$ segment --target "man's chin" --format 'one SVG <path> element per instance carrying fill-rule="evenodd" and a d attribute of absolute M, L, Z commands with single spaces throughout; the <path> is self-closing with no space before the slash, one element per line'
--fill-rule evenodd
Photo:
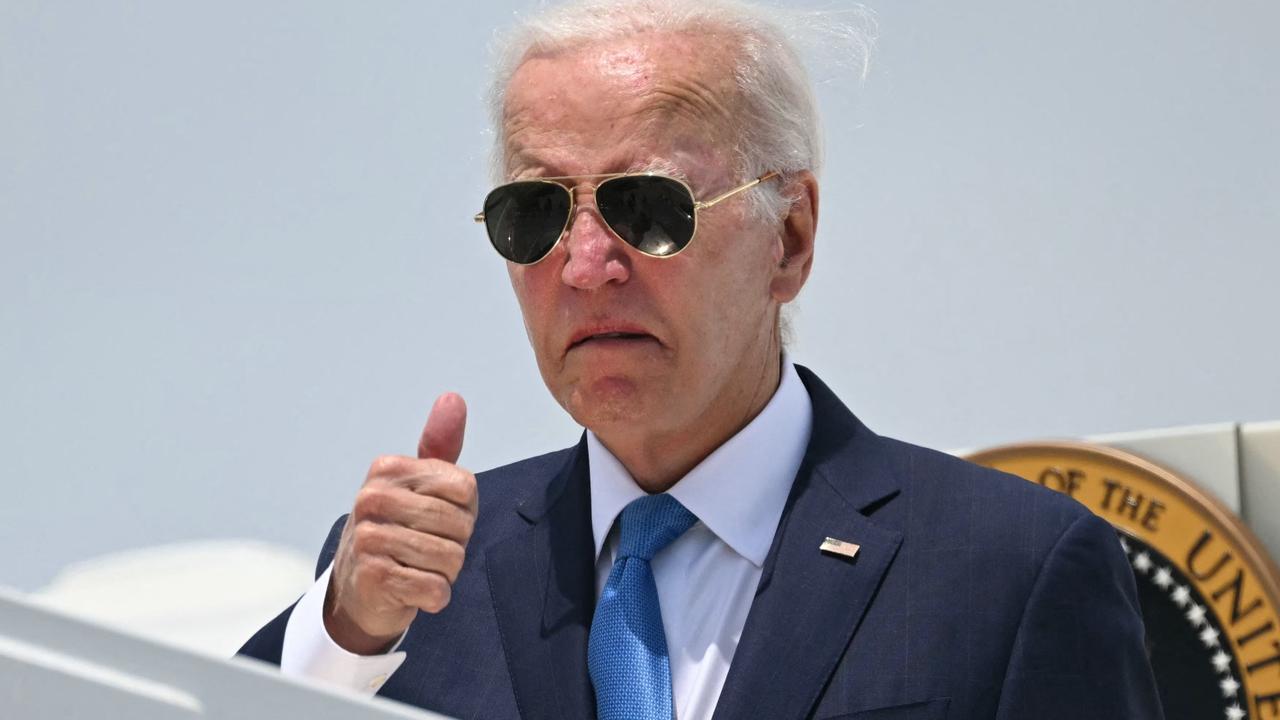
<path fill-rule="evenodd" d="M 642 384 L 629 377 L 621 376 L 597 377 L 578 384 L 568 395 L 562 404 L 576 422 L 598 434 L 604 434 L 624 423 L 634 430 L 638 424 L 643 424 L 655 400 Z"/>

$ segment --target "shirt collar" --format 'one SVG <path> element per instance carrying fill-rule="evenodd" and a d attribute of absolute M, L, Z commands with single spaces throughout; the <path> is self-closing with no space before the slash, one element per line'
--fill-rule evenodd
<path fill-rule="evenodd" d="M 812 427 L 812 408 L 810 399 L 792 363 L 784 356 L 779 387 L 769 402 L 749 424 L 715 450 L 667 492 L 683 504 L 724 543 L 758 567 L 763 565 L 794 479 L 803 459 Z M 593 533 L 597 559 L 617 516 L 629 502 L 645 495 L 618 459 L 589 430 L 587 434 Z"/>

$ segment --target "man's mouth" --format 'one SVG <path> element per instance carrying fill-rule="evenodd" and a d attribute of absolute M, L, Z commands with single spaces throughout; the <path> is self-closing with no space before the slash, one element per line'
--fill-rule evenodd
<path fill-rule="evenodd" d="M 658 342 L 654 336 L 648 333 L 633 331 L 608 331 L 604 332 L 596 332 L 585 334 L 571 342 L 568 349 L 570 350 L 587 345 L 594 345 L 605 346 L 609 345 L 622 346 L 638 342 Z"/>

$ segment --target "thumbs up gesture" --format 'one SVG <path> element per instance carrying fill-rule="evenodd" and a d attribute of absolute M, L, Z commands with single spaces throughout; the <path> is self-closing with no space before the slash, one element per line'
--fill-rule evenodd
<path fill-rule="evenodd" d="M 478 501 L 475 475 L 455 465 L 462 448 L 467 409 L 460 395 L 447 393 L 436 399 L 419 442 L 417 457 L 381 456 L 373 462 L 342 532 L 325 601 L 325 626 L 333 640 L 350 652 L 367 655 L 385 652 L 403 633 L 419 610 L 433 613 L 442 610 L 450 600 L 451 588 L 463 565 L 465 550 L 476 520 Z"/>

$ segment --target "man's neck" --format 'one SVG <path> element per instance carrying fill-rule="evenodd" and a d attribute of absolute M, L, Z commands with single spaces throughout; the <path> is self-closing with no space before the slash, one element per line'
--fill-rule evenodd
<path fill-rule="evenodd" d="M 772 352 L 765 357 L 760 367 L 749 369 L 746 382 L 737 383 L 718 399 L 717 405 L 685 427 L 659 433 L 637 434 L 604 431 L 595 433 L 601 442 L 622 464 L 639 487 L 649 493 L 659 493 L 668 490 L 709 455 L 750 423 L 770 401 L 779 386 L 782 366 L 780 353 Z"/>

